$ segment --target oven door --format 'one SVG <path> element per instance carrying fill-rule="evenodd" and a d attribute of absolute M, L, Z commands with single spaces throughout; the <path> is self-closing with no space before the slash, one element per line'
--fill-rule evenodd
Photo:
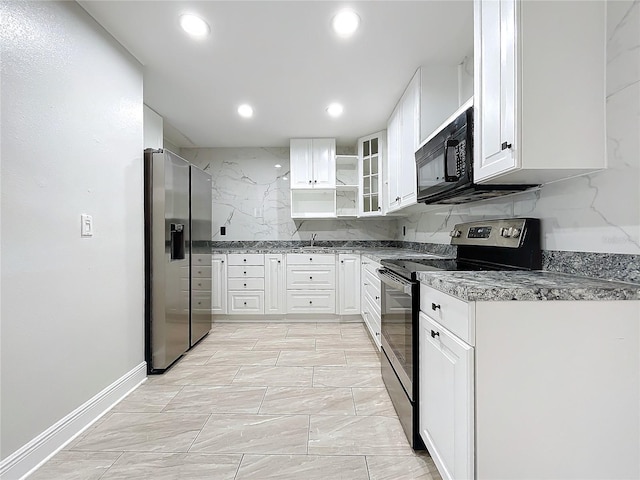
<path fill-rule="evenodd" d="M 414 337 L 414 313 L 416 308 L 418 283 L 402 278 L 384 267 L 376 271 L 381 281 L 381 337 L 382 348 L 410 400 L 414 401 L 414 341 L 418 341 Z"/>

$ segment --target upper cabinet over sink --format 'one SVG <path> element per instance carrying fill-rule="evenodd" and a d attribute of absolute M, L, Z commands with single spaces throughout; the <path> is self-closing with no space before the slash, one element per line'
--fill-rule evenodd
<path fill-rule="evenodd" d="M 606 167 L 605 124 L 605 2 L 569 1 L 475 0 L 475 124 L 474 181 L 481 183 L 508 184 L 539 184 L 586 173 Z"/>

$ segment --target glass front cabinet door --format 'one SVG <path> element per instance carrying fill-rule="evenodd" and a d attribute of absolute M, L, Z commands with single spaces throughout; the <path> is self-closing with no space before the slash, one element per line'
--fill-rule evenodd
<path fill-rule="evenodd" d="M 382 168 L 383 156 L 386 151 L 386 132 L 383 131 L 358 139 L 358 155 L 360 160 L 359 211 L 359 216 L 377 216 L 384 215 L 382 197 Z"/>

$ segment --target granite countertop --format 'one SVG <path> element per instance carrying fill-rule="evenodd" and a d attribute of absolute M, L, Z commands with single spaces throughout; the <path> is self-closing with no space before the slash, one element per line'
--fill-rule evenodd
<path fill-rule="evenodd" d="M 293 254 L 317 254 L 330 253 L 328 254 L 352 253 L 365 255 L 374 261 L 379 262 L 383 259 L 414 258 L 426 258 L 430 257 L 445 258 L 454 258 L 444 255 L 407 249 L 391 248 L 377 247 L 379 248 L 353 246 L 355 247 L 296 247 L 274 248 L 214 248 L 211 253 L 226 254 L 248 254 L 252 253 Z"/>
<path fill-rule="evenodd" d="M 466 301 L 518 301 L 558 300 L 640 300 L 640 284 L 609 281 L 560 273 L 544 271 L 474 271 L 470 272 L 456 271 L 440 271 L 436 272 L 420 272 L 417 278 L 424 284 Z"/>

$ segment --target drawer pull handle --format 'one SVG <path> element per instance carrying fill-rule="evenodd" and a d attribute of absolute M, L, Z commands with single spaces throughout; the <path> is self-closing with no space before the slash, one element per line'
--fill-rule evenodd
<path fill-rule="evenodd" d="M 375 332 L 376 336 L 380 336 L 380 332 Z"/>
<path fill-rule="evenodd" d="M 281 262 L 281 260 L 278 260 L 277 263 L 280 264 Z"/>
<path fill-rule="evenodd" d="M 311 281 L 313 278 L 312 276 L 309 277 Z"/>
<path fill-rule="evenodd" d="M 244 302 L 244 305 L 247 305 L 247 302 Z"/>
<path fill-rule="evenodd" d="M 248 286 L 246 285 L 248 284 L 244 283 L 244 287 Z"/>
<path fill-rule="evenodd" d="M 309 301 L 309 304 L 312 304 L 312 301 Z"/>
<path fill-rule="evenodd" d="M 433 330 L 432 329 L 430 333 L 432 338 L 435 338 L 436 336 L 440 336 L 439 332 L 437 332 Z"/>
<path fill-rule="evenodd" d="M 501 145 L 501 149 L 504 150 L 509 149 L 513 146 L 507 142 L 503 142 Z"/>
<path fill-rule="evenodd" d="M 246 260 L 248 259 L 243 259 L 244 262 L 248 261 Z"/>
<path fill-rule="evenodd" d="M 438 303 L 438 305 L 434 303 L 432 303 L 431 306 L 432 310 L 435 311 L 438 309 L 441 309 L 441 307 Z"/>
<path fill-rule="evenodd" d="M 243 272 L 246 276 L 247 272 L 246 271 Z"/>
<path fill-rule="evenodd" d="M 309 261 L 312 261 L 314 259 L 310 258 L 309 257 Z"/>
<path fill-rule="evenodd" d="M 344 260 L 341 260 L 341 263 L 344 264 Z"/>
<path fill-rule="evenodd" d="M 221 263 L 224 263 L 224 260 L 221 260 Z"/>
<path fill-rule="evenodd" d="M 375 299 L 378 300 L 381 298 L 379 296 L 375 296 Z"/>

